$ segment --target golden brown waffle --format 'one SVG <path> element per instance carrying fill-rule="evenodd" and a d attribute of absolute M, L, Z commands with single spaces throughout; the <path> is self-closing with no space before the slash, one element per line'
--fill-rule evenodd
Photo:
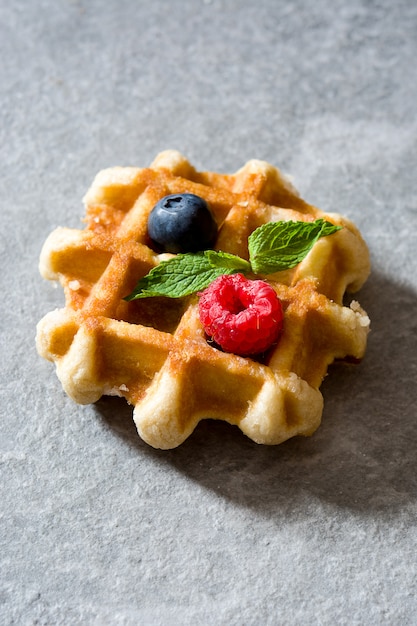
<path fill-rule="evenodd" d="M 336 214 L 326 214 L 303 201 L 287 179 L 277 169 L 262 161 L 252 160 L 233 175 L 196 171 L 182 155 L 173 150 L 159 154 L 149 169 L 115 167 L 99 172 L 85 198 L 87 228 L 83 230 L 59 228 L 48 237 L 41 254 L 40 271 L 45 278 L 60 281 L 65 291 L 66 307 L 47 314 L 37 325 L 37 349 L 42 356 L 56 363 L 57 374 L 67 394 L 81 404 L 96 402 L 102 395 L 123 395 L 134 407 L 134 419 L 141 437 L 153 447 L 168 449 L 183 443 L 202 418 L 220 419 L 236 425 L 255 442 L 275 445 L 295 435 L 311 435 L 319 425 L 324 402 L 319 389 L 329 364 L 336 359 L 361 359 L 365 350 L 370 320 L 357 302 L 343 307 L 344 292 L 359 290 L 369 274 L 369 252 L 357 228 L 349 221 Z M 166 194 L 192 192 L 207 200 L 220 228 L 215 248 L 248 258 L 247 240 L 252 231 L 265 222 L 283 220 L 313 220 L 322 217 L 345 228 L 318 241 L 305 259 L 295 269 L 267 276 L 283 303 L 285 313 L 283 337 L 263 361 L 225 353 L 208 343 L 198 316 L 197 295 L 182 299 L 150 298 L 128 302 L 123 299 L 161 258 L 151 247 L 147 235 L 147 218 L 155 203 Z"/>

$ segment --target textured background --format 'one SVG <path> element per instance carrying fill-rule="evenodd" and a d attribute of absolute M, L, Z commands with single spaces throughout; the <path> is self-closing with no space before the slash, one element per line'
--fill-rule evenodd
<path fill-rule="evenodd" d="M 141 0 L 21 0 L 0 3 L 1 278 L 0 487 L 0 625 L 153 625 L 302 625 L 367 624 L 408 625 L 417 623 L 417 479 L 417 254 L 417 4 L 412 0 L 301 0 L 287 3 L 280 0 Z M 232 172 L 251 158 L 263 158 L 291 173 L 304 198 L 326 210 L 344 213 L 358 224 L 370 246 L 374 272 L 358 298 L 373 319 L 368 354 L 359 368 L 334 367 L 324 384 L 325 408 L 323 424 L 313 438 L 293 440 L 273 449 L 257 446 L 226 424 L 204 422 L 181 448 L 167 452 L 151 450 L 136 435 L 128 406 L 114 398 L 81 408 L 64 396 L 51 365 L 37 357 L 34 342 L 36 321 L 63 302 L 62 292 L 40 278 L 36 264 L 43 241 L 56 225 L 81 227 L 82 197 L 98 170 L 115 164 L 145 166 L 166 147 L 181 150 L 200 169 Z"/>

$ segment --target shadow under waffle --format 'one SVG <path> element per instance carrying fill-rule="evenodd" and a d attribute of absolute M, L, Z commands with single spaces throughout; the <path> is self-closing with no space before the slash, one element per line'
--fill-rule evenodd
<path fill-rule="evenodd" d="M 121 398 L 104 398 L 95 405 L 98 413 L 114 432 L 148 458 L 155 459 L 223 497 L 268 515 L 278 515 L 283 508 L 294 507 L 300 495 L 306 491 L 325 502 L 353 510 L 381 513 L 404 509 L 417 495 L 417 388 L 415 382 L 417 367 L 417 294 L 399 286 L 376 274 L 361 292 L 361 302 L 373 321 L 366 357 L 360 365 L 336 364 L 330 367 L 329 374 L 322 387 L 325 403 L 322 425 L 311 438 L 296 437 L 278 446 L 263 446 L 250 441 L 237 427 L 209 419 L 201 422 L 190 437 L 178 448 L 166 451 L 155 450 L 140 440 L 132 418 L 132 409 Z"/>

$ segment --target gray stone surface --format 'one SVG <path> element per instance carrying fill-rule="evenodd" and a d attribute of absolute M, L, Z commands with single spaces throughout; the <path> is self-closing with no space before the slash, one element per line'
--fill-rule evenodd
<path fill-rule="evenodd" d="M 409 625 L 417 623 L 416 579 L 417 314 L 417 4 L 412 0 L 295 0 L 206 0 L 140 1 L 120 0 L 21 0 L 0 3 L 1 276 L 0 355 L 1 364 L 0 443 L 0 625 L 31 625 L 218 625 Z M 128 406 L 114 398 L 81 408 L 64 396 L 51 365 L 38 358 L 34 344 L 35 322 L 63 301 L 61 291 L 42 281 L 37 270 L 38 251 L 55 225 L 80 226 L 81 198 L 98 170 L 115 164 L 146 166 L 161 149 L 179 148 L 198 168 L 232 172 L 252 157 L 265 159 L 292 173 L 304 198 L 326 210 L 340 211 L 356 221 L 371 246 L 373 274 L 359 297 L 373 320 L 367 356 L 359 369 L 333 368 L 323 387 L 326 402 L 323 425 L 312 439 L 296 439 L 274 448 L 259 447 L 223 423 L 203 423 L 183 446 L 167 453 L 150 449 L 136 435 Z"/>

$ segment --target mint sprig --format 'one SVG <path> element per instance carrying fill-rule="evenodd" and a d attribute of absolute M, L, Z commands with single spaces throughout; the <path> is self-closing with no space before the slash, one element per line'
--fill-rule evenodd
<path fill-rule="evenodd" d="M 248 238 L 249 262 L 233 254 L 220 251 L 208 250 L 196 254 L 192 253 L 179 254 L 169 260 L 163 261 L 140 280 L 132 293 L 124 299 L 128 301 L 137 299 L 158 296 L 177 298 L 186 296 L 204 289 L 219 276 L 239 272 L 245 274 L 251 273 L 265 275 L 293 268 L 305 258 L 319 238 L 333 234 L 342 228 L 322 219 L 313 222 L 289 221 L 271 222 L 263 225 L 254 231 Z"/>
<path fill-rule="evenodd" d="M 269 274 L 293 268 L 301 262 L 312 248 L 319 238 L 332 234 L 342 228 L 322 219 L 318 219 L 314 222 L 291 221 L 269 222 L 256 229 L 248 238 L 248 245 L 252 271 L 257 274 Z"/>
<path fill-rule="evenodd" d="M 162 262 L 156 266 L 145 276 L 139 281 L 135 289 L 125 300 L 129 301 L 134 299 L 158 296 L 165 296 L 173 298 L 183 297 L 204 289 L 219 276 L 238 272 L 247 273 L 251 271 L 250 263 L 237 256 L 227 253 L 210 250 L 199 253 L 193 254 L 179 254 L 171 259 Z"/>

